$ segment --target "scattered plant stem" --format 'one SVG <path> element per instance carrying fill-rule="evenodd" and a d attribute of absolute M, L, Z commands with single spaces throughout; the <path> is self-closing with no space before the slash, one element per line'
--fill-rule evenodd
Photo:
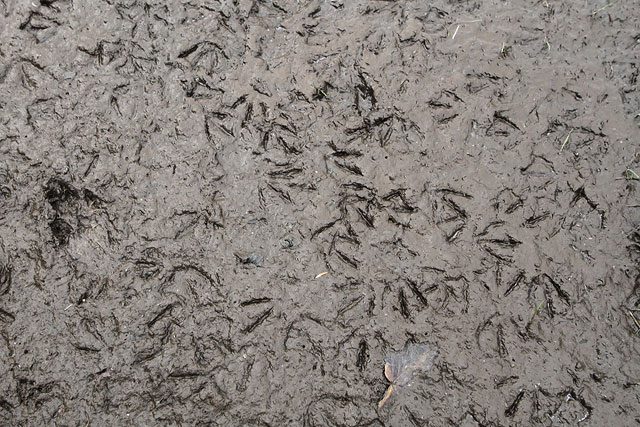
<path fill-rule="evenodd" d="M 574 129 L 571 129 L 561 146 L 560 151 L 561 152 L 562 152 L 572 133 Z"/>
<path fill-rule="evenodd" d="M 314 85 L 312 85 L 314 88 L 326 98 L 328 99 L 329 98 L 327 94 L 321 89 L 317 87 Z"/>
<path fill-rule="evenodd" d="M 628 311 L 629 314 L 633 320 L 637 328 L 636 333 L 640 332 L 640 324 L 634 315 L 632 311 Z"/>
<path fill-rule="evenodd" d="M 547 53 L 550 53 L 550 50 L 551 46 L 546 35 L 545 36 L 544 41 L 547 49 Z"/>
<path fill-rule="evenodd" d="M 460 27 L 460 26 L 459 24 L 456 28 L 452 37 L 452 40 L 456 38 L 455 37 Z"/>
<path fill-rule="evenodd" d="M 482 22 L 481 19 L 475 19 L 473 20 L 456 22 L 450 25 L 447 29 L 447 38 L 449 34 L 450 34 L 449 29 L 452 25 L 457 25 L 457 26 L 452 37 L 452 41 L 454 39 L 458 31 L 463 24 L 475 23 Z"/>
<path fill-rule="evenodd" d="M 592 15 L 595 15 L 600 12 L 616 4 L 614 3 L 616 2 L 611 2 L 604 6 L 599 9 L 596 10 L 592 12 Z"/>
<path fill-rule="evenodd" d="M 534 320 L 537 314 L 540 310 L 545 302 L 545 300 L 543 300 L 535 309 L 535 310 L 530 320 L 527 325 L 527 329 L 530 327 Z"/>
<path fill-rule="evenodd" d="M 640 176 L 633 170 L 629 168 L 628 167 L 625 171 L 626 178 L 630 180 L 636 179 L 634 180 L 640 180 Z"/>

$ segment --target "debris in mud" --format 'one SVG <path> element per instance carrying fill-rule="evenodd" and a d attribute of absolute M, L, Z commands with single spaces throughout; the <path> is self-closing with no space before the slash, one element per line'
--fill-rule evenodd
<path fill-rule="evenodd" d="M 396 352 L 388 353 L 385 359 L 385 376 L 391 383 L 387 389 L 383 397 L 378 404 L 378 408 L 382 408 L 388 400 L 391 394 L 403 387 L 412 385 L 412 381 L 416 375 L 426 372 L 430 370 L 438 353 L 437 349 L 428 344 L 415 344 L 407 343 L 402 351 Z"/>
<path fill-rule="evenodd" d="M 241 264 L 250 265 L 254 265 L 260 268 L 263 264 L 263 258 L 260 254 L 256 253 L 252 253 L 247 256 L 241 256 L 237 254 L 236 253 L 236 257 Z"/>

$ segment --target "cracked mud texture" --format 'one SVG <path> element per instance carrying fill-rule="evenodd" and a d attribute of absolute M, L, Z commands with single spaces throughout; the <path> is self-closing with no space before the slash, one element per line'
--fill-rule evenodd
<path fill-rule="evenodd" d="M 640 419 L 640 334 L 640 274 L 639 127 L 640 13 L 635 2 L 485 1 L 138 1 L 0 0 L 0 423 L 4 425 L 420 426 L 635 425 Z M 413 382 L 411 393 L 401 394 L 379 410 L 376 404 L 389 385 L 384 376 L 385 354 L 403 349 L 407 343 L 424 343 L 440 349 L 433 368 Z"/>

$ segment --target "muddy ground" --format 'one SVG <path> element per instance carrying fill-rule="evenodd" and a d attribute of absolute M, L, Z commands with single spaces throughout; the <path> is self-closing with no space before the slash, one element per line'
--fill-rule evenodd
<path fill-rule="evenodd" d="M 635 2 L 575 1 L 270 1 L 136 1 L 0 0 L 0 424 L 5 425 L 417 426 L 634 425 L 640 422 L 640 334 L 640 276 L 639 125 L 640 12 Z M 378 409 L 389 383 L 384 374 L 385 355 L 417 343 L 439 352 L 431 370 L 421 372 Z"/>

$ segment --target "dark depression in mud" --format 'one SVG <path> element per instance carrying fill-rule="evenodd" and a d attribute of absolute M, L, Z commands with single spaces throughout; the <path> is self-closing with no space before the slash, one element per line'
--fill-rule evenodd
<path fill-rule="evenodd" d="M 640 420 L 640 91 L 640 9 L 634 1 L 296 0 L 95 0 L 0 0 L 0 424 L 10 426 L 204 425 L 211 426 L 567 426 L 636 425 Z"/>

